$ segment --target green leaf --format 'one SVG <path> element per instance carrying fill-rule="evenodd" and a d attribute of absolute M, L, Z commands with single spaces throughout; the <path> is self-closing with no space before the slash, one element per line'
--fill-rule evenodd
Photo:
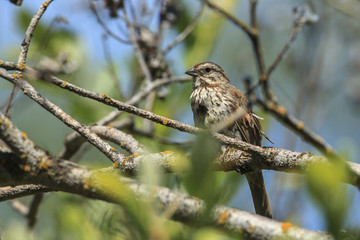
<path fill-rule="evenodd" d="M 347 173 L 345 163 L 333 161 L 333 164 L 316 164 L 307 172 L 307 186 L 312 198 L 322 211 L 327 224 L 328 229 L 334 236 L 338 236 L 346 218 L 349 209 L 350 203 L 347 193 L 347 189 L 341 181 Z"/>

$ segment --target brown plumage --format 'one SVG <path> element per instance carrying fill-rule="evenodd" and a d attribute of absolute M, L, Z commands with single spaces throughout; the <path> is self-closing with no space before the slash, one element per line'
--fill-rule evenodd
<path fill-rule="evenodd" d="M 263 133 L 261 130 L 261 125 L 247 99 L 241 91 L 232 85 L 226 74 L 220 66 L 211 62 L 203 62 L 196 65 L 185 73 L 193 77 L 193 91 L 191 95 L 191 105 L 194 117 L 194 121 L 196 126 L 204 128 L 211 128 L 223 122 L 239 109 L 243 109 L 241 116 L 231 124 L 222 129 L 220 132 L 230 137 L 237 138 L 249 143 L 260 146 Z M 272 216 L 271 211 L 265 187 L 263 176 L 261 171 L 254 171 L 246 175 L 252 195 L 256 213 L 271 218 Z"/>

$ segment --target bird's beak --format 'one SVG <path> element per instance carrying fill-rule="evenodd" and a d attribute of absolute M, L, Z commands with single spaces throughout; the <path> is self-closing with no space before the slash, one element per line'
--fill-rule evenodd
<path fill-rule="evenodd" d="M 187 71 L 185 73 L 191 76 L 195 76 L 194 77 L 199 75 L 198 71 L 193 68 L 191 69 L 190 69 Z"/>

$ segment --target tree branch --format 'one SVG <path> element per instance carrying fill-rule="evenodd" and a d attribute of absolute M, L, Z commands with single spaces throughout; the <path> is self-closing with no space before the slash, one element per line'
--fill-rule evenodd
<path fill-rule="evenodd" d="M 132 106 L 109 97 L 104 94 L 99 94 L 79 87 L 52 76 L 45 79 L 50 82 L 77 94 L 103 103 L 110 106 L 115 107 L 119 110 L 127 112 L 141 117 L 163 125 L 169 127 L 182 131 L 194 134 L 204 131 L 203 130 L 177 121 L 160 116 L 148 111 Z M 257 146 L 252 145 L 217 133 L 212 134 L 216 139 L 222 143 L 235 147 L 246 152 L 253 153 L 257 153 L 263 149 Z M 360 177 L 349 168 L 347 169 L 351 179 L 353 180 L 353 185 L 360 187 Z M 341 161 L 345 163 L 345 160 L 332 151 L 325 152 L 325 154 L 330 157 L 329 159 L 333 161 Z M 121 162 L 121 160 L 117 162 Z M 1 77 L 1 71 L 0 74 Z"/>
<path fill-rule="evenodd" d="M 22 74 L 18 75 L 14 73 L 13 76 L 9 75 L 5 70 L 0 69 L 0 76 L 14 84 L 19 88 L 23 90 L 24 94 L 26 95 L 52 114 L 64 123 L 71 128 L 76 131 L 84 137 L 92 144 L 102 152 L 110 159 L 114 162 L 118 161 L 126 157 L 121 154 L 114 149 L 95 134 L 90 131 L 88 127 L 81 124 L 74 119 L 60 108 L 51 102 L 47 99 L 41 96 L 41 94 L 34 89 L 29 83 L 22 79 Z M 2 113 L 0 116 L 3 116 Z"/>
<path fill-rule="evenodd" d="M 236 209 L 223 206 L 215 206 L 211 212 L 210 219 L 205 222 L 208 225 L 243 234 L 248 239 L 271 239 L 285 237 L 293 239 L 333 239 L 326 233 L 304 229 L 287 222 L 280 222 L 247 212 Z M 131 194 L 135 196 L 138 201 L 143 201 L 152 202 L 162 213 L 170 209 L 172 214 L 169 217 L 174 220 L 186 223 L 189 222 L 199 222 L 203 223 L 202 217 L 205 211 L 205 205 L 203 201 L 187 195 L 175 192 L 165 187 L 152 187 L 142 184 L 137 183 L 136 181 L 115 176 L 120 185 L 125 183 L 125 186 L 129 188 Z M 91 196 L 92 198 L 104 200 L 110 202 L 118 203 L 116 196 L 109 197 L 110 195 L 102 190 L 109 187 L 99 182 L 94 182 L 86 179 L 87 185 L 77 185 L 84 181 L 83 175 L 70 175 L 73 177 L 65 181 L 64 180 L 51 184 L 52 188 L 71 193 L 87 197 Z M 96 170 L 86 172 L 86 176 L 92 175 L 96 175 Z M 72 188 L 65 186 L 70 183 L 76 183 L 71 185 Z M 74 189 L 81 189 L 81 191 L 74 191 Z M 121 194 L 113 191 L 112 194 Z M 61 169 L 63 173 L 67 169 Z M 132 198 L 128 195 L 127 198 Z"/>
<path fill-rule="evenodd" d="M 246 23 L 240 20 L 225 10 L 224 9 L 208 0 L 200 0 L 203 2 L 210 8 L 216 11 L 225 17 L 230 21 L 243 30 L 250 38 L 252 36 L 257 33 L 255 32 L 253 28 L 249 27 Z"/>
<path fill-rule="evenodd" d="M 200 17 L 203 11 L 204 7 L 204 5 L 202 1 L 200 9 L 189 24 L 173 41 L 172 43 L 171 43 L 166 47 L 158 54 L 165 55 L 170 51 L 178 44 L 181 42 L 191 33 Z"/>
<path fill-rule="evenodd" d="M 37 219 L 37 215 L 40 205 L 44 198 L 44 194 L 42 193 L 36 193 L 34 196 L 29 209 L 28 214 L 27 212 L 26 217 L 28 220 L 28 228 L 32 229 L 35 225 Z"/>
<path fill-rule="evenodd" d="M 256 101 L 263 109 L 273 115 L 287 127 L 293 130 L 293 131 L 307 142 L 308 142 L 316 148 L 322 153 L 327 154 L 334 153 L 334 151 L 325 141 L 322 137 L 316 134 L 305 126 L 304 122 L 301 121 L 292 116 L 290 116 L 288 112 L 284 107 L 274 103 L 268 101 L 264 101 L 258 98 Z"/>
<path fill-rule="evenodd" d="M 111 168 L 96 170 L 91 170 L 68 161 L 54 158 L 40 148 L 35 146 L 32 141 L 24 137 L 23 133 L 14 126 L 4 115 L 0 113 L 0 136 L 9 147 L 16 153 L 16 157 L 11 153 L 3 153 L 6 157 L 0 157 L 1 166 L 0 172 L 10 174 L 1 174 L 0 183 L 2 186 L 11 183 L 15 185 L 20 184 L 41 184 L 50 189 L 72 193 L 91 198 L 103 200 L 118 203 L 124 201 L 124 193 L 129 200 L 129 193 L 133 194 L 139 199 L 156 199 L 156 206 L 163 210 L 171 206 L 172 210 L 171 218 L 183 222 L 200 220 L 202 215 L 205 211 L 205 205 L 202 201 L 186 195 L 174 192 L 164 187 L 151 187 L 138 183 L 133 180 L 126 179 L 118 176 L 115 171 Z M 268 239 L 284 235 L 285 234 L 294 238 L 305 237 L 320 239 L 329 239 L 329 236 L 323 233 L 315 232 L 295 227 L 289 223 L 280 223 L 273 220 L 231 208 L 218 206 L 213 209 L 211 217 L 210 225 L 219 227 L 237 232 L 240 231 L 249 238 L 258 239 Z M 270 149 L 269 151 L 265 151 L 265 155 L 271 156 L 275 159 L 282 156 L 282 150 Z M 113 186 L 120 186 L 129 188 L 130 192 L 125 189 L 119 189 Z M 229 158 L 232 151 L 224 153 L 224 157 Z M 284 157 L 290 162 L 296 162 L 294 158 Z M 236 155 L 236 159 L 240 158 Z M 111 180 L 107 179 L 111 176 Z"/>
<path fill-rule="evenodd" d="M 236 145 L 236 141 L 240 145 L 247 144 L 245 148 L 246 152 L 234 149 L 230 149 L 220 154 L 213 166 L 219 170 L 226 171 L 235 170 L 241 173 L 251 172 L 257 170 L 268 169 L 282 171 L 303 172 L 315 164 L 332 164 L 324 157 L 317 156 L 309 153 L 300 153 L 282 149 L 272 148 L 263 148 L 242 142 L 236 139 L 231 138 L 227 139 L 225 137 L 224 141 L 232 141 L 232 145 Z M 121 172 L 132 175 L 136 174 L 145 161 L 151 161 L 153 166 L 166 171 L 171 172 L 177 169 L 181 171 L 184 171 L 185 162 L 179 162 L 173 152 L 163 152 L 161 153 L 147 154 L 139 155 L 138 153 L 117 162 L 113 166 L 118 168 Z M 0 112 L 0 136 L 9 146 L 12 145 L 14 149 L 12 150 L 19 156 L 32 157 L 34 162 L 33 164 L 38 164 L 39 158 L 42 165 L 49 167 L 51 164 L 48 159 L 42 159 L 41 155 L 48 155 L 36 149 L 30 140 L 24 138 L 23 134 L 6 118 Z M 354 174 L 350 179 L 343 175 L 343 181 L 358 187 L 360 187 L 358 179 L 360 178 L 360 168 L 358 164 L 348 164 L 348 166 Z M 4 184 L 10 185 L 12 183 L 7 183 L 3 179 Z M 217 134 L 220 138 L 224 135 Z M 32 166 L 36 169 L 36 165 Z M 27 148 L 23 149 L 24 145 Z"/>
<path fill-rule="evenodd" d="M 21 45 L 20 54 L 18 59 L 18 63 L 21 64 L 25 64 L 26 62 L 27 55 L 30 44 L 33 34 L 34 31 L 40 19 L 49 5 L 53 0 L 45 0 L 40 7 L 37 12 L 33 17 L 31 21 L 25 34 L 24 40 L 23 41 Z"/>
<path fill-rule="evenodd" d="M 143 184 L 140 184 L 133 180 L 124 178 L 119 176 L 112 170 L 90 170 L 76 165 L 64 160 L 57 160 L 53 159 L 50 161 L 61 161 L 57 168 L 52 168 L 51 171 L 46 171 L 42 174 L 37 176 L 31 173 L 24 171 L 18 174 L 20 179 L 27 179 L 31 182 L 43 182 L 48 188 L 42 189 L 45 191 L 51 189 L 75 194 L 83 196 L 115 203 L 122 202 L 124 191 L 126 192 L 126 199 L 132 199 L 130 195 L 134 195 L 138 201 L 143 201 L 152 202 L 161 212 L 166 211 L 171 208 L 170 218 L 182 222 L 203 222 L 202 217 L 205 211 L 205 205 L 203 201 L 187 195 L 175 192 L 165 187 L 148 186 Z M 206 221 L 207 225 L 218 227 L 228 231 L 240 232 L 249 239 L 272 239 L 276 237 L 290 237 L 293 239 L 331 239 L 328 234 L 320 232 L 312 231 L 300 228 L 287 222 L 280 222 L 233 208 L 222 206 L 217 206 L 211 211 L 210 220 Z M 113 187 L 109 188 L 108 181 L 100 180 L 104 173 L 107 177 L 112 176 L 111 184 Z M 125 189 L 119 189 L 113 186 L 120 186 L 128 188 L 129 192 Z M 31 187 L 36 188 L 40 186 L 32 185 L 27 189 L 31 192 Z M 26 195 L 28 192 L 23 191 L 21 195 Z M 21 176 L 29 174 L 31 176 Z M 3 167 L 7 168 L 6 163 Z"/>
<path fill-rule="evenodd" d="M 4 187 L 0 187 L 0 202 L 3 201 L 14 199 L 26 196 L 32 195 L 38 193 L 42 193 L 52 191 L 52 190 L 44 186 L 40 185 L 29 184 L 27 185 L 21 185 L 14 187 L 8 187 L 10 186 Z M 0 159 L 3 160 L 1 151 L 0 154 Z"/>
<path fill-rule="evenodd" d="M 95 1 L 90 1 L 90 9 L 93 13 L 95 15 L 96 19 L 99 24 L 103 29 L 106 33 L 108 35 L 112 37 L 122 43 L 126 44 L 130 44 L 130 41 L 124 39 L 112 32 L 106 25 L 102 20 L 99 15 L 96 8 L 95 3 Z"/>
<path fill-rule="evenodd" d="M 268 69 L 266 74 L 269 77 L 273 71 L 278 65 L 281 61 L 289 49 L 291 45 L 295 40 L 297 36 L 297 35 L 301 30 L 305 24 L 313 23 L 317 21 L 317 16 L 309 13 L 309 9 L 303 9 L 299 10 L 295 10 L 295 18 L 288 41 L 275 59 Z"/>
<path fill-rule="evenodd" d="M 143 74 L 144 74 L 145 78 L 145 82 L 151 82 L 152 80 L 152 76 L 148 66 L 147 65 L 145 59 L 138 43 L 138 42 L 134 28 L 128 17 L 127 12 L 125 7 L 125 5 L 123 9 L 124 15 L 124 19 L 126 24 L 129 31 L 130 37 L 131 42 L 134 48 L 135 54 L 136 57 L 138 61 Z"/>
<path fill-rule="evenodd" d="M 146 150 L 145 146 L 137 141 L 132 135 L 128 134 L 125 133 L 117 129 L 112 127 L 100 126 L 93 126 L 89 128 L 92 131 L 96 134 L 102 138 L 110 141 L 115 143 L 120 146 L 127 151 L 132 154 L 139 153 L 137 154 L 142 154 L 147 151 Z"/>
<path fill-rule="evenodd" d="M 253 28 L 257 28 L 257 20 L 256 11 L 258 0 L 249 0 L 250 4 L 250 26 Z"/>

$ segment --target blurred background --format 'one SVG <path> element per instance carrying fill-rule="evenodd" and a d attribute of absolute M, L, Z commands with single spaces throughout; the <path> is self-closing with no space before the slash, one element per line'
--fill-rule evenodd
<path fill-rule="evenodd" d="M 279 53 L 287 41 L 294 21 L 293 7 L 307 7 L 320 18 L 317 22 L 302 29 L 283 60 L 270 77 L 270 84 L 280 104 L 287 108 L 290 114 L 303 121 L 305 125 L 324 138 L 326 142 L 348 160 L 359 163 L 360 129 L 360 2 L 353 0 L 340 1 L 334 0 L 307 1 L 301 0 L 280 0 L 260 1 L 257 10 L 259 27 L 266 65 L 269 66 Z M 35 32 L 30 48 L 27 65 L 39 68 L 52 60 L 69 62 L 75 70 L 60 77 L 84 88 L 122 100 L 131 96 L 139 87 L 139 70 L 132 45 L 123 43 L 107 35 L 89 7 L 89 1 L 54 1 L 46 11 Z M 243 90 L 245 79 L 251 79 L 254 85 L 258 78 L 252 45 L 243 31 L 206 6 L 193 31 L 186 39 L 167 54 L 165 59 L 173 75 L 180 76 L 197 62 L 212 61 L 222 66 L 234 85 Z M 34 233 L 35 239 L 98 239 L 106 233 L 108 238 L 123 236 L 124 230 L 113 222 L 124 222 L 121 208 L 104 203 L 62 193 L 48 193 L 40 209 Z M 288 221 L 308 229 L 331 231 L 331 215 L 311 187 L 311 179 L 303 175 L 264 171 L 265 180 L 275 220 Z M 73 131 L 18 91 L 15 95 L 10 112 L 11 120 L 38 145 L 55 155 L 61 151 L 64 137 Z M 0 4 L 0 60 L 17 62 L 20 47 L 27 25 L 43 1 L 25 0 L 20 7 L 3 0 Z M 34 80 L 30 83 L 46 97 L 82 123 L 91 125 L 113 110 L 99 103 L 80 97 L 49 84 Z M 193 125 L 189 98 L 193 87 L 189 82 L 173 84 L 166 89 L 167 93 L 164 99 L 155 99 L 152 112 Z M 219 203 L 254 212 L 249 189 L 243 176 L 232 173 L 211 173 L 216 180 L 215 189 L 225 189 Z M 303 152 L 320 153 L 256 105 L 257 114 L 264 118 L 262 123 L 264 130 L 274 145 L 264 140 L 263 145 Z M 337 220 L 343 229 L 359 231 L 360 224 L 360 195 L 356 187 L 341 184 L 341 191 L 328 194 L 328 198 L 341 193 Z M 187 26 L 200 8 L 200 1 L 174 1 L 174 24 L 162 33 L 161 46 L 165 48 Z M 191 149 L 192 135 L 155 125 L 156 135 L 175 143 L 188 143 L 183 145 L 163 144 L 142 136 L 136 137 L 154 152 L 168 150 L 186 152 Z M 5 239 L 26 239 L 28 233 L 18 230 L 26 228 L 26 220 L 12 208 L 10 202 L 0 202 L 0 231 Z M 152 31 L 157 31 L 159 22 L 160 0 L 132 1 L 131 16 Z M 97 12 L 107 28 L 125 39 L 130 39 L 122 17 L 112 17 L 101 1 L 95 1 Z M 185 236 L 200 239 L 216 232 L 217 239 L 226 238 L 216 230 L 203 228 L 198 231 L 173 222 L 165 226 L 173 232 L 172 238 L 181 239 Z M 110 166 L 110 161 L 96 150 L 86 145 L 73 159 L 84 165 L 94 167 Z M 249 18 L 249 1 L 226 0 L 221 2 L 222 7 L 247 23 Z M 186 176 L 159 176 L 156 183 L 190 192 Z M 0 78 L 0 106 L 3 111 L 12 89 L 12 84 Z M 31 200 L 30 196 L 20 200 L 27 205 Z M 145 124 L 140 120 L 135 121 L 142 128 Z M 139 107 L 145 107 L 143 102 Z"/>

